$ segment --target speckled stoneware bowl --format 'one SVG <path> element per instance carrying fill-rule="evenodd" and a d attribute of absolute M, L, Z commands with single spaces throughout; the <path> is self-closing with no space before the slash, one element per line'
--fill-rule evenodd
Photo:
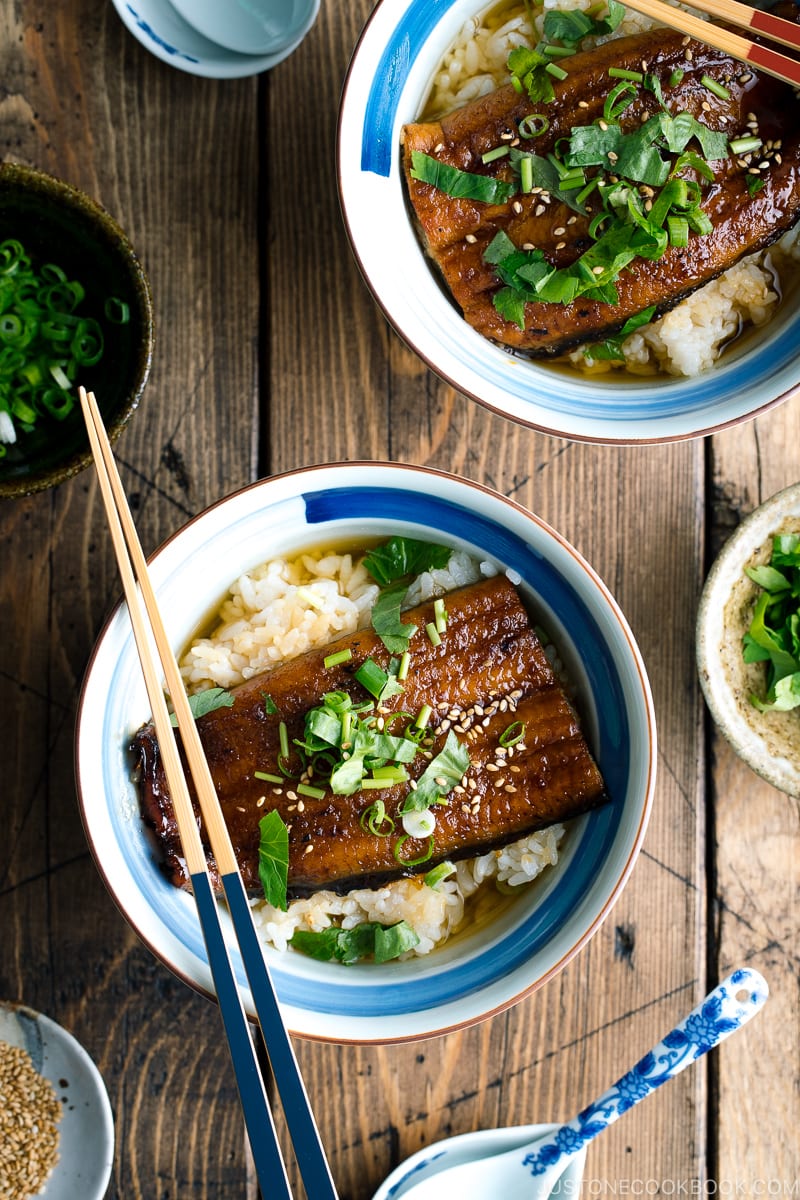
<path fill-rule="evenodd" d="M 0 242 L 10 237 L 19 240 L 38 263 L 54 262 L 87 290 L 81 309 L 101 321 L 106 349 L 98 365 L 87 368 L 79 381 L 95 392 L 112 442 L 116 440 L 136 409 L 150 373 L 154 335 L 152 305 L 149 283 L 130 241 L 118 224 L 97 202 L 66 182 L 22 164 L 0 163 Z M 32 433 L 22 434 L 0 460 L 0 497 L 22 497 L 59 484 L 83 470 L 91 460 L 88 439 L 78 403 L 65 419 L 39 418 Z M 107 297 L 115 297 L 127 304 L 131 317 L 125 325 L 105 322 L 102 311 Z"/>
<path fill-rule="evenodd" d="M 494 6 L 482 0 L 379 0 L 357 44 L 342 91 L 338 135 L 338 182 L 345 225 L 357 263 L 378 305 L 404 341 L 438 374 L 464 394 L 504 416 L 555 435 L 587 441 L 625 444 L 670 441 L 698 436 L 744 421 L 788 398 L 800 387 L 800 306 L 787 302 L 762 331 L 731 348 L 720 364 L 693 378 L 585 376 L 515 355 L 483 337 L 466 323 L 426 258 L 409 217 L 400 154 L 402 125 L 417 120 L 439 65 L 467 20 Z"/>
<path fill-rule="evenodd" d="M 266 951 L 288 1029 L 302 1036 L 337 1042 L 393 1042 L 429 1036 L 478 1021 L 504 1009 L 554 976 L 585 944 L 607 916 L 633 868 L 648 820 L 656 775 L 655 719 L 645 668 L 625 618 L 596 573 L 559 534 L 525 509 L 492 491 L 447 473 L 390 463 L 347 463 L 308 468 L 259 482 L 219 502 L 180 530 L 151 560 L 153 581 L 171 644 L 179 654 L 240 574 L 272 557 L 400 534 L 468 550 L 520 575 L 520 591 L 534 617 L 551 634 L 574 685 L 586 735 L 603 772 L 612 802 L 572 822 L 556 866 L 541 875 L 507 907 L 460 930 L 458 935 L 426 956 L 382 964 L 366 962 L 344 967 L 290 951 Z M 77 729 L 76 764 L 80 806 L 91 850 L 109 889 L 129 922 L 155 954 L 185 981 L 210 995 L 213 987 L 194 901 L 168 883 L 142 826 L 128 748 L 131 736 L 150 716 L 126 608 L 121 605 L 111 617 L 98 642 L 83 685 Z M 249 1006 L 251 1002 L 237 949 L 232 955 Z"/>
<path fill-rule="evenodd" d="M 758 774 L 775 787 L 791 795 L 800 797 L 800 709 L 787 712 L 761 712 L 749 701 L 750 694 L 764 692 L 764 671 L 762 663 L 745 664 L 742 654 L 742 637 L 748 629 L 759 588 L 745 573 L 745 567 L 769 562 L 773 535 L 783 532 L 800 532 L 800 482 L 776 494 L 747 517 L 724 546 L 710 572 L 702 593 L 697 624 L 697 662 L 701 685 L 714 720 L 737 754 Z"/>

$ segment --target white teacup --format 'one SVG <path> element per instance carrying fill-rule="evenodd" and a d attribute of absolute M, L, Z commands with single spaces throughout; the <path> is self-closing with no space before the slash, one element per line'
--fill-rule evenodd
<path fill-rule="evenodd" d="M 303 36 L 313 24 L 319 8 L 319 0 L 171 0 L 173 6 L 183 19 L 204 36 L 224 48 L 248 55 L 270 54 Z"/>

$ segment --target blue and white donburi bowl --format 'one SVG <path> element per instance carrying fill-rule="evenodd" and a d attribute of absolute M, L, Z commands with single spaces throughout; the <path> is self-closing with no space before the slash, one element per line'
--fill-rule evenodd
<path fill-rule="evenodd" d="M 343 219 L 357 263 L 377 303 L 401 337 L 431 368 L 462 393 L 506 417 L 549 433 L 578 440 L 622 444 L 672 441 L 707 434 L 757 415 L 792 395 L 800 385 L 800 306 L 787 302 L 761 333 L 745 339 L 718 364 L 695 378 L 584 376 L 516 356 L 484 338 L 467 324 L 425 256 L 409 217 L 401 169 L 400 138 L 403 125 L 417 120 L 437 68 L 467 19 L 495 6 L 481 0 L 379 0 L 357 44 L 343 88 L 338 127 L 338 178 Z"/>
<path fill-rule="evenodd" d="M 276 555 L 296 553 L 310 547 L 399 534 L 443 542 L 475 552 L 517 572 L 530 610 L 552 635 L 575 687 L 586 734 L 604 775 L 612 802 L 571 824 L 560 859 L 497 916 L 426 956 L 403 962 L 344 966 L 317 962 L 294 952 L 267 951 L 288 1028 L 300 1036 L 339 1042 L 390 1042 L 425 1037 L 476 1022 L 509 1006 L 550 978 L 586 943 L 609 912 L 631 870 L 643 838 L 652 799 L 656 757 L 655 719 L 647 676 L 631 631 L 608 590 L 580 555 L 551 528 L 517 504 L 477 484 L 433 470 L 395 464 L 349 463 L 308 468 L 253 484 L 212 506 L 169 540 L 151 559 L 153 582 L 171 643 L 177 654 L 241 573 Z M 125 606 L 111 615 L 98 641 L 84 681 L 77 730 L 76 762 L 80 805 L 90 847 L 107 886 L 135 931 L 159 958 L 190 986 L 214 994 L 193 898 L 171 886 L 161 872 L 140 819 L 127 748 L 131 735 L 151 715 Z M 246 979 L 235 947 L 233 956 L 249 1003 Z"/>

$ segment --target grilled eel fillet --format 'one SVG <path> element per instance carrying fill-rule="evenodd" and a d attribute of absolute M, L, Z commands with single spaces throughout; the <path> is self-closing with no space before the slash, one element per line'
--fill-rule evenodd
<path fill-rule="evenodd" d="M 468 748 L 471 764 L 465 791 L 450 794 L 447 806 L 438 806 L 433 857 L 415 870 L 427 870 L 441 860 L 468 857 L 589 810 L 607 800 L 602 777 L 590 754 L 572 707 L 562 691 L 514 587 L 503 575 L 447 595 L 448 622 L 439 647 L 431 645 L 423 626 L 434 618 L 432 602 L 404 615 L 420 629 L 412 642 L 412 665 L 403 694 L 388 699 L 385 709 L 416 713 L 424 703 L 434 709 L 429 728 L 437 727 L 434 754 L 444 745 L 447 724 Z M 408 784 L 343 797 L 327 791 L 323 799 L 296 796 L 290 782 L 281 789 L 253 778 L 255 770 L 276 773 L 280 719 L 286 722 L 290 738 L 303 735 L 305 713 L 329 690 L 344 689 L 363 700 L 366 694 L 351 674 L 369 656 L 386 668 L 389 656 L 373 631 L 362 631 L 295 658 L 234 688 L 234 706 L 219 708 L 196 720 L 247 890 L 258 894 L 259 819 L 274 807 L 289 827 L 289 897 L 306 895 L 323 888 L 344 891 L 415 873 L 395 860 L 394 849 L 402 826 L 386 838 L 364 831 L 358 818 L 379 795 L 393 818 L 408 792 Z M 142 813 L 161 846 L 166 872 L 177 886 L 188 884 L 177 827 L 152 725 L 138 730 L 131 747 L 139 764 Z M 498 736 L 514 721 L 525 722 L 525 739 L 504 757 L 498 753 Z M 344 647 L 352 648 L 352 661 L 326 670 L 322 658 Z M 412 777 L 421 773 L 428 761 L 420 753 L 408 769 Z M 410 841 L 404 857 L 423 851 L 427 842 Z M 273 699 L 279 714 L 265 712 L 265 692 Z"/>
<path fill-rule="evenodd" d="M 768 245 L 794 224 L 800 214 L 800 100 L 794 89 L 770 77 L 754 73 L 718 51 L 695 41 L 685 45 L 682 34 L 659 28 L 640 35 L 620 38 L 569 58 L 567 79 L 554 82 L 555 102 L 535 106 L 509 84 L 437 121 L 404 126 L 403 155 L 408 192 L 424 245 L 437 264 L 468 323 L 486 337 L 534 356 L 559 355 L 576 345 L 605 339 L 633 315 L 654 304 L 660 314 L 747 255 Z M 644 66 L 662 81 L 665 102 L 673 115 L 686 110 L 713 130 L 723 130 L 731 137 L 748 133 L 748 114 L 756 114 L 762 141 L 781 139 L 781 151 L 762 175 L 766 185 L 751 198 L 744 169 L 732 158 L 713 164 L 717 179 L 704 192 L 703 206 L 714 225 L 708 236 L 690 235 L 687 248 L 669 247 L 660 260 L 636 260 L 617 280 L 619 303 L 613 306 L 579 297 L 571 304 L 527 303 L 524 330 L 500 317 L 491 300 L 500 283 L 482 256 L 497 231 L 503 228 L 517 247 L 539 247 L 554 267 L 567 267 L 589 248 L 588 220 L 559 203 L 542 204 L 539 195 L 516 194 L 507 204 L 493 205 L 454 197 L 411 178 L 411 155 L 416 149 L 466 171 L 511 179 L 506 159 L 483 165 L 481 156 L 517 131 L 520 120 L 536 110 L 545 112 L 551 124 L 544 134 L 519 146 L 545 156 L 576 126 L 589 125 L 603 117 L 604 100 L 616 80 L 607 76 L 609 66 L 641 71 Z M 624 131 L 660 111 L 654 93 L 637 89 L 637 98 L 619 119 Z M 704 73 L 725 86 L 731 98 L 721 100 L 700 82 Z M 673 69 L 685 71 L 678 86 L 666 86 Z"/>

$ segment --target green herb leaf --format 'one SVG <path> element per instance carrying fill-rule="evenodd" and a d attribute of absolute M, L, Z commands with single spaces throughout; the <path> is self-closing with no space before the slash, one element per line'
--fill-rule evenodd
<path fill-rule="evenodd" d="M 416 789 L 411 790 L 402 805 L 401 812 L 417 812 L 431 807 L 457 785 L 471 765 L 467 748 L 460 744 L 455 734 L 451 730 L 441 751 L 433 758 L 417 781 Z"/>
<path fill-rule="evenodd" d="M 413 151 L 411 174 L 412 178 L 435 187 L 450 196 L 478 201 L 489 204 L 505 204 L 515 192 L 515 186 L 493 177 L 467 172 L 436 159 L 419 151 Z"/>
<path fill-rule="evenodd" d="M 753 175 L 748 173 L 745 177 L 745 181 L 749 195 L 752 199 L 765 185 L 766 181 L 761 175 Z"/>
<path fill-rule="evenodd" d="M 406 583 L 401 580 L 383 589 L 380 593 L 372 609 L 371 620 L 374 631 L 381 639 L 387 650 L 392 654 L 402 654 L 407 650 L 409 641 L 417 631 L 416 625 L 401 621 L 401 610 L 408 589 Z"/>
<path fill-rule="evenodd" d="M 221 707 L 233 707 L 235 697 L 232 693 L 221 687 L 214 687 L 187 697 L 191 713 L 195 720 Z M 172 727 L 177 727 L 178 723 L 176 715 L 172 712 L 171 719 Z"/>
<path fill-rule="evenodd" d="M 764 662 L 766 669 L 766 693 L 763 697 L 751 696 L 752 704 L 764 711 L 787 711 L 800 705 L 800 535 L 788 534 L 774 537 L 770 563 L 746 569 L 747 575 L 762 589 L 758 595 L 749 628 L 743 639 L 744 662 Z"/>
<path fill-rule="evenodd" d="M 603 342 L 588 346 L 583 350 L 586 357 L 593 360 L 609 361 L 624 360 L 624 353 L 622 349 L 622 344 L 629 335 L 638 329 L 650 323 L 656 311 L 656 306 L 652 305 L 627 320 L 617 334 Z"/>
<path fill-rule="evenodd" d="M 419 943 L 419 936 L 404 920 L 391 926 L 367 922 L 350 929 L 343 929 L 333 926 L 319 932 L 297 929 L 289 941 L 293 948 L 320 961 L 337 961 L 348 966 L 372 955 L 376 962 L 386 962 L 399 956 Z"/>
<path fill-rule="evenodd" d="M 272 810 L 263 816 L 259 822 L 260 837 L 259 850 L 259 877 L 267 902 L 283 911 L 287 911 L 288 854 L 288 829 L 277 810 Z"/>
<path fill-rule="evenodd" d="M 363 564 L 375 581 L 383 587 L 407 576 L 420 574 L 425 571 L 446 566 L 452 553 L 452 549 L 446 546 L 397 535 L 389 539 L 383 544 L 373 548 L 365 556 Z"/>
<path fill-rule="evenodd" d="M 272 697 L 267 693 L 262 693 L 264 701 L 264 710 L 266 715 L 274 715 L 278 713 L 279 709 Z"/>

